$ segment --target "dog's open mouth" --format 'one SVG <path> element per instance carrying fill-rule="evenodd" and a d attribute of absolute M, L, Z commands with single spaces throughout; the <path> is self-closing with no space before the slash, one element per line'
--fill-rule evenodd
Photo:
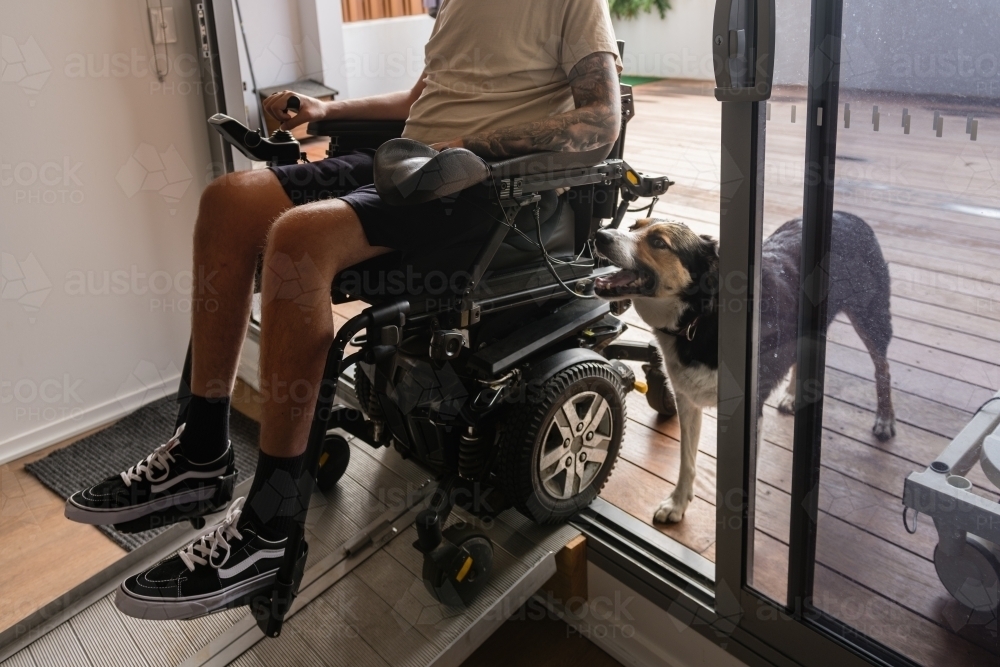
<path fill-rule="evenodd" d="M 616 273 L 599 277 L 595 280 L 594 289 L 596 294 L 603 297 L 614 297 L 652 293 L 655 280 L 652 274 L 643 270 L 636 271 L 623 269 Z"/>

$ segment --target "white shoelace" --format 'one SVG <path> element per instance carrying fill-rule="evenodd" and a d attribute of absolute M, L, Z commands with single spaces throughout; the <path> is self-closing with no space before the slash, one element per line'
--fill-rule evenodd
<path fill-rule="evenodd" d="M 242 535 L 237 528 L 237 522 L 240 516 L 246 497 L 240 497 L 233 502 L 224 520 L 210 532 L 202 536 L 192 544 L 178 552 L 179 556 L 192 573 L 197 565 L 209 565 L 218 570 L 227 562 L 230 555 L 231 546 L 228 542 L 229 538 L 242 539 Z M 219 563 L 215 563 L 214 559 L 218 554 L 219 547 L 225 550 L 225 556 Z"/>
<path fill-rule="evenodd" d="M 130 487 L 132 481 L 141 481 L 144 474 L 147 481 L 154 483 L 162 481 L 169 476 L 171 462 L 175 460 L 171 452 L 179 444 L 181 435 L 185 428 L 186 424 L 181 424 L 177 429 L 173 437 L 165 443 L 159 446 L 146 458 L 120 474 L 126 487 Z M 154 478 L 154 474 L 157 469 L 162 470 L 164 474 Z"/>

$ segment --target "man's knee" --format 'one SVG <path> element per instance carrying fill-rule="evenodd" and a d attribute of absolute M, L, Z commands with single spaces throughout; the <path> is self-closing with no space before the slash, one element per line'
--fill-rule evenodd
<path fill-rule="evenodd" d="M 340 246 L 347 241 L 338 230 L 343 225 L 350 222 L 349 216 L 353 214 L 351 207 L 340 200 L 329 200 L 323 202 L 289 209 L 280 215 L 270 229 L 267 244 L 268 254 L 279 253 L 297 257 L 312 256 L 313 261 L 325 263 L 336 260 L 341 250 Z"/>
<path fill-rule="evenodd" d="M 241 200 L 254 186 L 255 182 L 260 180 L 251 172 L 245 171 L 227 174 L 217 177 L 206 187 L 201 196 L 199 209 L 202 213 L 209 212 L 224 212 L 233 206 L 238 205 Z"/>
<path fill-rule="evenodd" d="M 209 244 L 219 241 L 224 242 L 250 236 L 258 243 L 262 244 L 269 225 L 280 212 L 292 204 L 284 196 L 272 173 L 266 170 L 237 172 L 221 176 L 213 180 L 203 191 L 199 206 L 199 214 L 195 230 L 195 243 Z"/>

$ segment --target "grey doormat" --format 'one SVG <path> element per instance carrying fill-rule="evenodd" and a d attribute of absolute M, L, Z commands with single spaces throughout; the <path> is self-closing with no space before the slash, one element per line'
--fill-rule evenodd
<path fill-rule="evenodd" d="M 25 466 L 41 483 L 65 499 L 77 491 L 92 485 L 135 464 L 150 454 L 155 447 L 165 442 L 173 435 L 177 409 L 176 396 L 172 395 L 149 404 L 122 419 L 111 426 Z M 234 409 L 230 418 L 230 437 L 234 448 L 238 475 L 237 484 L 253 474 L 258 456 L 259 428 L 257 423 Z M 140 546 L 166 529 L 162 528 L 131 534 L 121 533 L 108 526 L 97 527 L 117 544 L 130 551 Z"/>

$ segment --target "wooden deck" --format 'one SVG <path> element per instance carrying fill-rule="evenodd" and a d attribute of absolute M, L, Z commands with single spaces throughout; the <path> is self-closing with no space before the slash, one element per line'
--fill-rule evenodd
<path fill-rule="evenodd" d="M 846 318 L 840 317 L 829 329 L 815 605 L 855 628 L 926 665 L 992 665 L 997 660 L 975 642 L 997 653 L 996 637 L 969 627 L 935 574 L 932 557 L 937 535 L 930 520 L 923 516 L 916 535 L 905 533 L 901 518 L 901 493 L 907 473 L 925 468 L 1000 385 L 1000 169 L 1000 121 L 985 109 L 951 109 L 939 101 L 845 95 L 852 108 L 852 128 L 839 130 L 837 208 L 861 215 L 875 230 L 891 269 L 894 339 L 889 348 L 898 436 L 881 444 L 871 434 L 875 403 L 873 368 L 865 348 Z M 683 221 L 699 232 L 718 236 L 720 107 L 705 84 L 693 82 L 659 82 L 636 87 L 636 118 L 630 123 L 625 157 L 638 170 L 667 174 L 677 183 L 655 209 L 658 216 Z M 659 420 L 638 394 L 629 396 L 629 422 L 622 458 L 601 496 L 648 523 L 658 502 L 672 490 L 679 463 L 678 422 Z M 777 600 L 785 600 L 791 457 L 792 418 L 778 413 L 774 396 L 765 413 L 758 473 L 755 587 Z M 801 215 L 805 102 L 802 90 L 776 90 L 767 127 L 767 170 L 765 182 L 765 236 L 787 220 Z M 656 528 L 712 560 L 715 558 L 715 411 L 708 410 L 701 439 L 696 497 L 681 524 Z M 649 330 L 631 310 L 626 316 L 632 339 L 649 340 Z M 996 500 L 998 492 L 977 468 L 969 475 L 981 494 Z M 975 143 L 964 132 L 968 112 L 982 114 Z M 932 132 L 934 110 L 946 113 L 942 139 Z M 873 103 L 881 105 L 880 132 L 874 133 L 870 117 Z M 910 135 L 902 134 L 901 108 L 912 114 Z M 797 106 L 797 123 L 790 122 L 792 104 Z"/>

